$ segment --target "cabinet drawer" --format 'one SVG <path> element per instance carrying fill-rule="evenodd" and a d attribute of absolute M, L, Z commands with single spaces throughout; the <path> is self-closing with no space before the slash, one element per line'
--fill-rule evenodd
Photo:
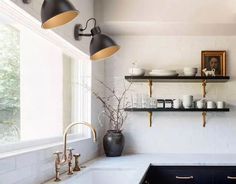
<path fill-rule="evenodd" d="M 162 166 L 154 167 L 156 166 L 151 166 L 146 176 L 146 183 L 149 184 L 211 184 L 213 179 L 212 174 L 208 173 L 204 172 L 206 171 L 199 167 L 181 166 L 182 167 L 169 166 Z"/>
<path fill-rule="evenodd" d="M 220 169 L 222 170 L 216 170 L 214 173 L 214 184 L 236 184 L 236 170 L 231 170 L 227 168 L 222 169 L 224 168 Z"/>

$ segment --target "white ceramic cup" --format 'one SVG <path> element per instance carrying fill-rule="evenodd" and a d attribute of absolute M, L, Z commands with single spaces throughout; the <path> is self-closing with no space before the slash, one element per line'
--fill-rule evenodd
<path fill-rule="evenodd" d="M 185 76 L 195 76 L 197 73 L 197 68 L 189 67 L 184 67 L 184 70 L 183 71 Z"/>
<path fill-rule="evenodd" d="M 173 102 L 173 108 L 177 109 L 181 108 L 182 104 L 182 101 L 179 99 L 175 99 Z"/>
<path fill-rule="evenodd" d="M 157 108 L 157 102 L 156 98 L 150 97 L 149 102 L 150 103 L 149 106 L 151 108 Z"/>
<path fill-rule="evenodd" d="M 207 108 L 210 109 L 216 108 L 216 106 L 215 102 L 211 101 L 207 101 Z"/>
<path fill-rule="evenodd" d="M 223 109 L 225 105 L 224 101 L 217 101 L 217 108 L 219 109 Z"/>
<path fill-rule="evenodd" d="M 183 104 L 184 108 L 191 108 L 192 106 L 193 100 L 193 96 L 191 95 L 184 95 L 183 98 Z"/>
<path fill-rule="evenodd" d="M 200 109 L 204 108 L 205 104 L 204 100 L 199 100 L 196 102 L 196 106 L 199 110 Z"/>

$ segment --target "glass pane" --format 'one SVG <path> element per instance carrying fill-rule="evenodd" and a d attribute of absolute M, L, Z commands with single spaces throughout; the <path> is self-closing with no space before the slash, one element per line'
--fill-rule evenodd
<path fill-rule="evenodd" d="M 10 142 L 17 142 L 20 138 L 20 52 L 19 48 L 20 42 L 20 34 L 18 30 L 14 28 L 9 25 L 4 24 L 0 24 L 0 144 Z"/>

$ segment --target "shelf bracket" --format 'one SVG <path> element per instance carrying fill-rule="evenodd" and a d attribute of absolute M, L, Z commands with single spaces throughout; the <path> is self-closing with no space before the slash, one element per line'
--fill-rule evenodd
<path fill-rule="evenodd" d="M 149 96 L 152 97 L 152 87 L 153 83 L 152 80 L 148 80 L 149 92 Z M 149 118 L 149 127 L 152 127 L 152 115 L 153 113 L 152 112 L 148 112 Z"/>
<path fill-rule="evenodd" d="M 207 97 L 206 96 L 206 85 L 207 81 L 205 80 L 202 81 L 203 93 L 203 98 Z"/>
<path fill-rule="evenodd" d="M 152 112 L 148 112 L 149 118 L 149 127 L 152 127 Z"/>
<path fill-rule="evenodd" d="M 148 80 L 149 90 L 149 96 L 152 97 L 152 80 Z"/>
<path fill-rule="evenodd" d="M 203 123 L 203 127 L 207 126 L 206 125 L 206 115 L 207 113 L 206 112 L 202 112 Z"/>

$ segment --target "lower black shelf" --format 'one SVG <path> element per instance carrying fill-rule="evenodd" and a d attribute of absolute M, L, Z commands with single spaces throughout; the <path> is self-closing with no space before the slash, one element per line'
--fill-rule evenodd
<path fill-rule="evenodd" d="M 162 112 L 170 112 L 168 111 L 174 112 L 172 111 L 177 112 L 229 112 L 230 110 L 229 108 L 217 109 L 218 108 L 210 109 L 205 108 L 203 109 L 192 108 L 188 109 L 180 108 L 181 109 L 167 108 L 125 108 L 125 111 L 142 112 L 153 112 L 157 111 Z"/>

